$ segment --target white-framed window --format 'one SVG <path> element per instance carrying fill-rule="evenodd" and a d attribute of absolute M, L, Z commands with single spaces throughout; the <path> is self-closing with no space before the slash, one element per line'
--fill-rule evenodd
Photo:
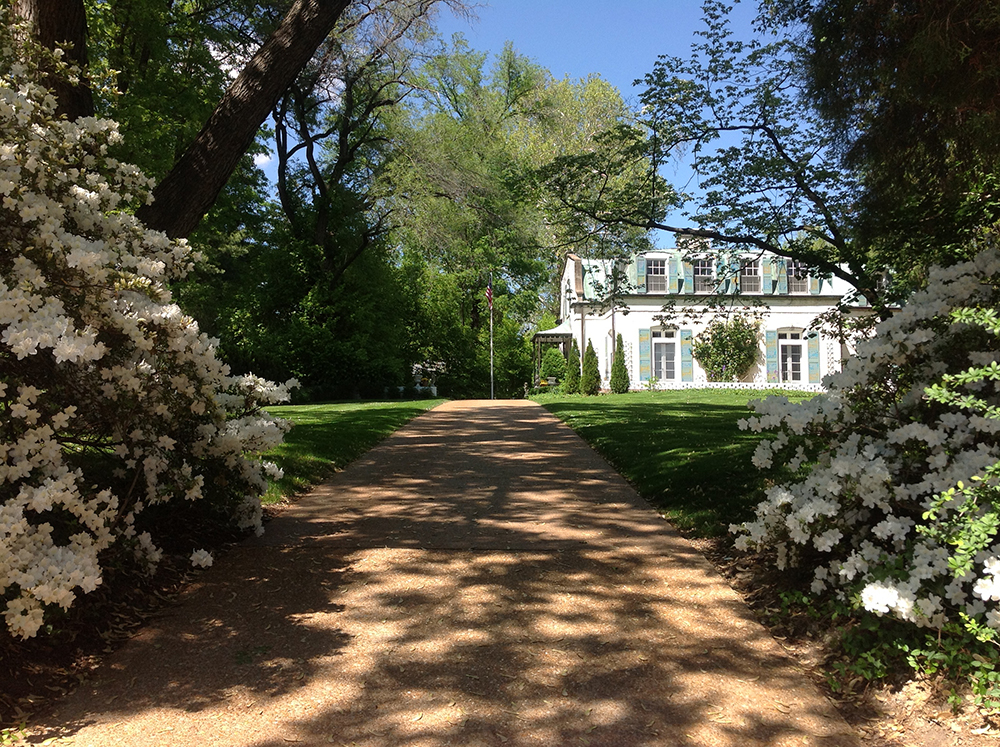
<path fill-rule="evenodd" d="M 802 330 L 786 329 L 778 331 L 778 342 L 780 381 L 785 382 L 803 382 L 803 335 Z"/>
<path fill-rule="evenodd" d="M 755 258 L 751 259 L 742 259 L 740 265 L 740 291 L 743 293 L 760 293 L 762 288 L 761 283 L 760 263 L 758 259 Z"/>
<path fill-rule="evenodd" d="M 809 277 L 808 268 L 803 262 L 796 260 L 787 260 L 787 281 L 789 293 L 809 293 Z"/>
<path fill-rule="evenodd" d="M 676 361 L 677 351 L 677 335 L 676 330 L 655 329 L 651 331 L 652 373 L 653 377 L 659 380 L 677 380 L 677 365 Z"/>
<path fill-rule="evenodd" d="M 647 259 L 646 264 L 646 290 L 650 293 L 663 293 L 667 292 L 667 272 L 665 259 Z"/>
<path fill-rule="evenodd" d="M 699 293 L 709 293 L 715 291 L 714 270 L 714 261 L 709 257 L 708 259 L 697 259 L 693 261 L 693 280 L 694 292 Z"/>

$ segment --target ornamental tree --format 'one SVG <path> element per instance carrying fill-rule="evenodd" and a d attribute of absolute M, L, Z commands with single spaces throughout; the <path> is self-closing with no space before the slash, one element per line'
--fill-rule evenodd
<path fill-rule="evenodd" d="M 618 334 L 615 349 L 611 371 L 609 386 L 613 393 L 620 394 L 628 392 L 630 388 L 630 381 L 624 358 L 624 347 L 621 333 Z"/>
<path fill-rule="evenodd" d="M 574 338 L 571 343 L 570 352 L 566 367 L 566 372 L 562 387 L 563 393 L 579 393 L 580 388 L 581 365 L 579 348 Z"/>
<path fill-rule="evenodd" d="M 567 362 L 560 349 L 556 347 L 550 347 L 543 355 L 541 363 L 540 375 L 544 379 L 552 377 L 558 380 L 563 380 L 566 374 Z"/>
<path fill-rule="evenodd" d="M 756 363 L 759 357 L 760 318 L 735 314 L 727 318 L 715 318 L 693 341 L 692 354 L 706 373 L 708 380 L 712 382 L 734 382 L 741 381 Z"/>
<path fill-rule="evenodd" d="M 931 628 L 960 625 L 982 640 L 997 640 L 1000 621 L 1000 405 L 1000 329 L 996 310 L 1000 305 L 1000 254 L 995 233 L 979 243 L 989 245 L 972 260 L 947 268 L 931 268 L 926 289 L 918 293 L 890 319 L 880 323 L 873 338 L 861 343 L 842 371 L 826 379 L 827 393 L 796 405 L 775 397 L 754 404 L 756 415 L 741 423 L 743 428 L 776 434 L 760 443 L 753 461 L 758 467 L 778 471 L 777 482 L 756 509 L 756 519 L 730 528 L 738 534 L 737 547 L 775 551 L 778 568 L 796 565 L 812 572 L 812 592 L 833 595 L 859 608 Z"/>
<path fill-rule="evenodd" d="M 278 444 L 287 425 L 261 411 L 261 405 L 286 399 L 288 390 L 252 376 L 233 377 L 215 355 L 215 345 L 172 300 L 166 283 L 186 274 L 195 257 L 187 245 L 145 228 L 131 213 L 147 201 L 152 184 L 138 169 L 106 156 L 119 136 L 114 122 L 86 117 L 73 122 L 55 118 L 56 99 L 44 84 L 43 67 L 69 77 L 75 74 L 56 54 L 44 55 L 3 17 L 0 30 L 0 322 L 0 593 L 7 629 L 24 639 L 38 633 L 49 607 L 70 607 L 77 595 L 101 584 L 103 563 L 137 561 L 152 569 L 160 556 L 156 534 L 164 528 L 143 517 L 145 508 L 170 505 L 182 512 L 194 501 L 210 515 L 239 527 L 261 531 L 261 495 L 277 468 L 252 457 Z M 194 548 L 191 561 L 204 566 L 211 560 Z"/>
<path fill-rule="evenodd" d="M 588 340 L 587 347 L 583 358 L 580 382 L 580 393 L 586 395 L 595 395 L 599 393 L 601 384 L 601 377 L 599 367 L 599 362 L 590 340 Z"/>

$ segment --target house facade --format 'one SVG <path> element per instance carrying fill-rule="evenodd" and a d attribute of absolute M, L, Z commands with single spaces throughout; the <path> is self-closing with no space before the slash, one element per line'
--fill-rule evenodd
<path fill-rule="evenodd" d="M 694 253 L 677 248 L 645 253 L 615 267 L 610 260 L 587 259 L 574 254 L 567 255 L 561 278 L 560 326 L 541 333 L 546 343 L 575 339 L 582 353 L 590 341 L 598 356 L 605 387 L 610 377 L 614 335 L 621 334 L 632 389 L 703 387 L 708 378 L 692 354 L 693 341 L 713 319 L 712 307 L 725 297 L 762 318 L 758 361 L 738 385 L 747 387 L 819 390 L 824 376 L 839 369 L 848 352 L 839 341 L 809 329 L 816 317 L 832 309 L 853 288 L 842 280 L 814 275 L 802 263 L 767 253 L 709 252 Z M 608 303 L 609 295 L 620 298 L 617 304 Z"/>

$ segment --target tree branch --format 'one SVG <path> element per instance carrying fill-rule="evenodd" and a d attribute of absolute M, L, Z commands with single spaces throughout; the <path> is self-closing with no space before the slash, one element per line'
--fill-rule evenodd
<path fill-rule="evenodd" d="M 261 124 L 331 30 L 350 0 L 295 0 L 280 24 L 236 78 L 197 137 L 153 192 L 154 202 L 138 211 L 138 217 L 150 227 L 176 238 L 187 236 L 210 208 L 255 136 Z"/>

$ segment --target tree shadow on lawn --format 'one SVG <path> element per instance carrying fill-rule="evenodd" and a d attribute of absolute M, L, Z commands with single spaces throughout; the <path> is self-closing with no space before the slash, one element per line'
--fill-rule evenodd
<path fill-rule="evenodd" d="M 751 460 L 761 435 L 739 429 L 737 421 L 751 414 L 747 406 L 680 402 L 607 404 L 598 400 L 592 404 L 586 401 L 545 403 L 545 407 L 571 426 L 630 482 L 645 499 L 662 511 L 680 530 L 700 536 L 717 536 L 725 534 L 729 524 L 751 519 L 764 481 Z"/>

